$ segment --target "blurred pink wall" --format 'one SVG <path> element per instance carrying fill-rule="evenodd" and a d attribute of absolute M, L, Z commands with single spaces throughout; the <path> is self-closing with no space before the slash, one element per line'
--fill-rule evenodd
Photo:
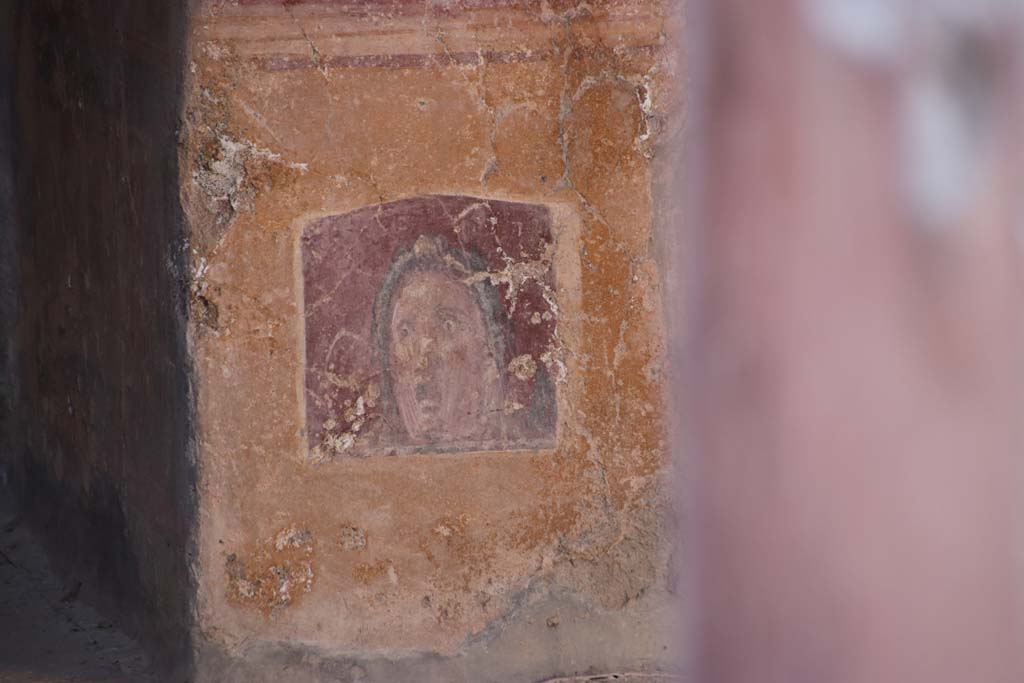
<path fill-rule="evenodd" d="M 697 682 L 1023 682 L 1020 595 L 1022 379 L 1021 182 L 1019 151 L 1021 32 L 1015 3 L 918 3 L 877 0 L 774 1 L 710 0 L 692 4 L 691 22 L 709 42 L 691 47 L 698 72 L 691 138 L 699 152 L 689 170 L 700 192 L 690 209 L 688 232 L 702 270 L 686 324 L 692 326 L 681 398 L 690 410 L 685 492 L 693 502 L 687 539 L 693 572 L 688 593 Z"/>

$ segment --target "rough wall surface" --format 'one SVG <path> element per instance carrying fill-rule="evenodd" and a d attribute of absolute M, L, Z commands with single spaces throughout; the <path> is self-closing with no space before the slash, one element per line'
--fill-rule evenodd
<path fill-rule="evenodd" d="M 198 613 L 202 680 L 337 681 L 530 681 L 583 672 L 653 671 L 669 667 L 662 627 L 672 592 L 664 415 L 662 282 L 652 185 L 668 112 L 676 106 L 672 3 L 650 0 L 611 2 L 311 2 L 244 0 L 203 3 L 192 24 L 181 186 L 190 225 L 199 454 Z M 427 271 L 452 295 L 419 311 L 461 306 L 466 321 L 443 321 L 451 378 L 428 377 L 430 339 L 405 351 L 397 303 L 382 307 L 391 279 L 352 280 L 356 266 L 364 273 L 396 272 L 395 299 L 426 300 L 411 282 Z M 540 372 L 553 383 L 551 443 L 532 448 L 507 425 L 536 399 L 497 401 L 498 425 L 445 422 L 444 412 L 459 392 L 515 391 L 531 398 Z M 331 259 L 302 240 L 321 225 L 342 225 L 364 259 L 357 265 L 336 239 L 338 281 L 308 280 L 309 263 Z M 497 340 L 482 351 L 461 330 L 482 328 L 465 285 L 492 284 L 509 325 L 487 334 Z M 551 224 L 540 252 L 510 247 L 526 233 L 500 201 L 536 207 Z M 445 225 L 423 219 L 422 235 L 394 215 L 395 202 L 448 203 L 463 202 Z M 313 308 L 326 299 L 338 306 L 333 339 L 328 352 L 306 342 Z M 460 364 L 470 357 L 510 360 L 460 385 Z M 519 348 L 532 323 L 550 330 L 541 347 L 508 359 L 500 349 Z M 514 305 L 523 286 L 539 288 L 528 316 Z M 305 381 L 309 349 L 323 365 L 315 383 Z M 306 433 L 309 402 L 316 403 L 316 434 Z M 415 351 L 408 379 L 394 368 Z M 352 214 L 377 218 L 351 229 Z M 305 297 L 312 285 L 331 297 Z M 386 437 L 372 442 L 376 419 Z M 470 252 L 484 252 L 474 271 Z"/>
<path fill-rule="evenodd" d="M 184 65 L 185 9 L 183 2 L 138 2 L 88 3 L 58 0 L 12 3 L 16 34 L 14 112 L 20 306 L 14 340 L 21 396 L 16 413 L 20 455 L 11 473 L 35 524 L 50 544 L 51 557 L 72 584 L 81 581 L 83 596 L 120 615 L 127 626 L 153 644 L 159 657 L 180 662 L 187 660 L 191 597 L 187 550 L 191 525 L 190 406 L 185 317 L 187 313 L 182 220 L 178 195 L 176 139 Z"/>
<path fill-rule="evenodd" d="M 12 335 L 16 321 L 17 291 L 16 227 L 13 192 L 13 148 L 12 109 L 14 22 L 13 4 L 5 4 L 0 9 L 0 242 L 4 247 L 0 252 L 0 477 L 4 477 L 10 466 L 15 429 L 14 409 L 17 398 L 17 380 L 14 362 L 14 349 Z"/>

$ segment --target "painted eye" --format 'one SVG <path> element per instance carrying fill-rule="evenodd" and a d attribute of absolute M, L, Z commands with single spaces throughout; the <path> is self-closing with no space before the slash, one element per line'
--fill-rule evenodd
<path fill-rule="evenodd" d="M 465 329 L 466 325 L 463 319 L 459 313 L 446 308 L 440 308 L 435 311 L 437 323 L 442 330 L 448 333 L 452 333 L 461 330 Z"/>
<path fill-rule="evenodd" d="M 399 338 L 404 340 L 404 339 L 408 338 L 411 332 L 409 325 L 402 325 L 399 329 Z"/>

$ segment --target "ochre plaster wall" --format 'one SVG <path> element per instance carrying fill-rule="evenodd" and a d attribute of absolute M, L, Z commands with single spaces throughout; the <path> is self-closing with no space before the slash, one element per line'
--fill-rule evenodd
<path fill-rule="evenodd" d="M 670 109 L 678 107 L 671 3 L 648 0 L 592 3 L 320 3 L 254 1 L 203 3 L 193 22 L 182 165 L 182 190 L 191 229 L 193 349 L 197 374 L 200 477 L 198 624 L 211 666 L 242 677 L 241 657 L 295 663 L 294 648 L 321 658 L 298 657 L 307 673 L 333 658 L 467 657 L 485 668 L 465 680 L 520 680 L 488 667 L 478 648 L 522 628 L 555 644 L 518 653 L 524 678 L 608 667 L 660 668 L 668 661 L 656 629 L 671 586 L 663 388 L 664 334 L 653 167 Z M 543 205 L 552 217 L 557 343 L 549 362 L 557 379 L 557 437 L 554 449 L 310 458 L 305 428 L 300 233 L 313 220 L 422 195 L 458 195 Z"/>

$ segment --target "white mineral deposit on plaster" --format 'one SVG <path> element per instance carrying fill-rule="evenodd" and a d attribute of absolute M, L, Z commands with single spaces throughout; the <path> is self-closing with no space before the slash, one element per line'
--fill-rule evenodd
<path fill-rule="evenodd" d="M 513 400 L 506 400 L 504 407 L 504 413 L 511 414 L 517 412 L 521 410 L 525 407 L 523 404 Z"/>
<path fill-rule="evenodd" d="M 556 383 L 564 383 L 567 378 L 567 369 L 563 362 L 551 351 L 547 351 L 541 355 L 541 360 L 548 369 Z"/>
<path fill-rule="evenodd" d="M 251 599 L 256 596 L 256 592 L 254 584 L 250 581 L 245 579 L 238 579 L 236 583 L 237 590 L 240 595 L 245 598 Z"/>
<path fill-rule="evenodd" d="M 502 284 L 507 285 L 506 299 L 513 303 L 509 312 L 514 312 L 519 293 L 524 284 L 531 280 L 541 285 L 543 298 L 556 314 L 557 306 L 554 299 L 554 294 L 545 281 L 553 257 L 553 244 L 548 244 L 543 255 L 539 258 L 531 261 L 515 262 L 505 254 L 506 267 L 499 271 L 492 271 L 475 273 L 464 280 L 467 284 L 474 284 L 483 280 L 489 280 L 491 284 L 496 286 Z"/>

